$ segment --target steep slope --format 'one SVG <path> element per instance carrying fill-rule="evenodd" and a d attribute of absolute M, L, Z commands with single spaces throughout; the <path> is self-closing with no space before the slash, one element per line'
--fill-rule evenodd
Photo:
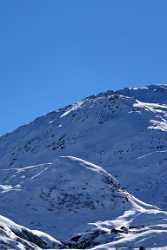
<path fill-rule="evenodd" d="M 131 210 L 127 210 L 125 213 L 113 220 L 99 221 L 90 224 L 88 230 L 76 235 L 74 235 L 68 243 L 69 248 L 94 249 L 121 249 L 125 250 L 129 249 L 139 249 L 140 247 L 144 247 L 140 249 L 152 249 L 156 250 L 163 249 L 165 250 L 167 245 L 167 226 L 166 222 L 167 218 L 167 213 L 159 210 L 147 205 L 140 202 L 133 197 L 131 201 L 132 205 Z"/>
<path fill-rule="evenodd" d="M 163 247 L 167 245 L 167 213 L 157 208 L 142 202 L 121 188 L 120 184 L 107 172 L 101 167 L 77 158 L 68 156 L 69 157 L 57 157 L 54 163 L 49 163 L 22 168 L 4 169 L 0 170 L 1 184 L 0 200 L 1 202 L 0 211 L 18 221 L 35 229 L 45 230 L 61 240 L 61 242 L 45 233 L 36 230 L 32 230 L 18 225 L 4 217 L 0 216 L 0 249 L 64 249 L 110 249 L 113 247 L 123 247 L 126 249 L 139 248 L 140 246 L 149 247 Z"/>
<path fill-rule="evenodd" d="M 56 249 L 61 248 L 63 247 L 62 243 L 56 240 L 52 237 L 45 233 L 38 231 L 30 230 L 27 228 L 18 225 L 12 221 L 2 216 L 0 216 L 0 249 L 3 250 L 28 250 L 26 249 L 32 250 L 49 249 L 53 248 Z"/>
<path fill-rule="evenodd" d="M 0 210 L 1 214 L 13 219 L 18 223 L 47 232 L 63 240 L 67 239 L 73 235 L 73 234 L 85 229 L 88 223 L 100 220 L 110 219 L 120 215 L 132 206 L 129 200 L 129 194 L 121 188 L 117 181 L 109 174 L 100 167 L 85 161 L 72 157 L 58 157 L 53 163 L 49 163 L 21 168 L 17 168 L 0 170 L 0 180 L 1 184 L 0 189 Z"/>
<path fill-rule="evenodd" d="M 102 166 L 108 171 L 118 178 L 121 184 L 130 192 L 146 202 L 158 205 L 162 208 L 167 209 L 167 197 L 165 191 L 167 187 L 166 181 L 167 143 L 167 103 L 167 89 L 166 85 L 156 86 L 152 85 L 147 87 L 139 89 L 124 89 L 116 92 L 110 91 L 94 96 L 89 97 L 72 105 L 46 115 L 37 119 L 30 124 L 19 128 L 15 131 L 0 138 L 0 168 L 24 168 L 31 165 L 43 164 L 49 162 L 53 162 L 59 155 L 72 155 L 89 161 Z"/>

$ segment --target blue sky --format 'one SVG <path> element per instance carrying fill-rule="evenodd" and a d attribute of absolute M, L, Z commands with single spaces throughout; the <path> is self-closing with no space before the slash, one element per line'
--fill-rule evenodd
<path fill-rule="evenodd" d="M 152 83 L 163 83 L 167 81 L 167 1 L 145 0 L 136 1 L 132 0 L 38 0 L 6 0 L 0 2 L 0 100 L 0 134 L 10 131 L 20 125 L 28 122 L 38 116 L 75 101 L 86 96 L 109 89 L 117 89 L 126 86 L 137 86 Z"/>

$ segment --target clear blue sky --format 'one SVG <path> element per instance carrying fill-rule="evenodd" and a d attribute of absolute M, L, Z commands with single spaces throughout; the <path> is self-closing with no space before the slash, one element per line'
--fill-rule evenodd
<path fill-rule="evenodd" d="M 0 115 L 1 119 L 0 124 L 0 134 L 10 131 L 20 125 L 28 122 L 40 115 L 77 100 L 91 94 L 110 89 L 115 89 L 129 85 L 133 86 L 140 85 L 147 83 L 163 83 L 167 81 L 167 0 L 126 0 L 5 0 L 0 2 Z"/>

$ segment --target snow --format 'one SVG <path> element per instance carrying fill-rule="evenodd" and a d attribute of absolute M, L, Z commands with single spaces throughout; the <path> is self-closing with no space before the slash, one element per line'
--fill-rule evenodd
<path fill-rule="evenodd" d="M 32 166 L 24 168 L 20 172 L 20 169 L 12 169 L 12 173 L 9 169 L 7 173 L 8 178 L 5 178 L 5 182 L 11 185 L 14 188 L 5 197 L 3 193 L 0 193 L 0 198 L 3 203 L 1 206 L 1 213 L 29 227 L 31 227 L 45 231 L 63 240 L 71 236 L 79 231 L 81 227 L 86 227 L 89 221 L 99 219 L 110 218 L 115 214 L 121 214 L 125 207 L 129 206 L 125 192 L 121 190 L 118 182 L 108 173 L 101 167 L 75 157 L 68 156 L 59 157 L 51 164 Z M 3 180 L 6 175 L 6 171 L 0 171 L 0 176 Z M 20 185 L 19 192 L 14 189 Z M 23 170 L 25 178 L 22 178 Z M 14 199 L 15 201 L 14 206 L 12 205 Z M 26 218 L 23 214 L 27 214 Z M 55 217 L 56 221 L 52 219 Z M 23 202 L 20 204 L 20 200 Z M 6 200 L 9 202 L 4 202 Z"/>
<path fill-rule="evenodd" d="M 22 226 L 18 225 L 12 221 L 2 216 L 0 216 L 0 249 L 27 250 L 25 249 L 36 250 L 54 248 L 54 249 L 62 247 L 62 243 L 45 233 L 39 231 L 31 230 Z"/>
<path fill-rule="evenodd" d="M 11 185 L 0 185 L 0 189 L 2 193 L 11 191 L 13 188 Z"/>
<path fill-rule="evenodd" d="M 154 113 L 166 113 L 167 107 L 167 105 L 162 105 L 155 103 L 148 103 L 142 102 L 137 100 L 135 104 L 132 106 L 139 108 L 145 109 L 146 111 L 150 111 Z"/>
<path fill-rule="evenodd" d="M 167 120 L 163 121 L 165 120 L 161 121 L 152 120 L 150 121 L 152 124 L 150 127 L 149 125 L 149 129 L 155 129 L 160 130 L 166 132 L 167 130 Z"/>
<path fill-rule="evenodd" d="M 84 102 L 85 101 L 80 101 L 76 102 L 73 106 L 72 104 L 72 107 L 71 107 L 64 113 L 60 116 L 62 118 L 66 116 L 71 113 L 71 112 L 76 111 L 81 108 L 81 107 Z"/>
<path fill-rule="evenodd" d="M 0 213 L 6 216 L 20 224 L 32 229 L 47 232 L 48 237 L 54 237 L 72 244 L 70 248 L 79 244 L 85 244 L 85 239 L 92 242 L 90 248 L 99 248 L 109 249 L 117 246 L 121 247 L 128 246 L 136 247 L 142 244 L 149 247 L 159 247 L 164 248 L 167 244 L 166 225 L 167 197 L 166 193 L 167 185 L 166 179 L 167 173 L 167 135 L 167 85 L 153 85 L 140 88 L 128 88 L 117 91 L 108 91 L 94 96 L 88 97 L 74 104 L 50 113 L 37 119 L 29 124 L 21 127 L 9 134 L 0 137 Z M 82 233 L 81 241 L 75 242 L 71 241 L 71 236 Z M 123 226 L 128 229 L 128 233 L 120 230 Z M 120 231 L 116 233 L 110 233 L 111 229 Z M 96 247 L 99 239 L 101 245 Z M 41 233 L 38 237 L 43 238 Z"/>
<path fill-rule="evenodd" d="M 139 247 L 143 240 L 144 245 L 153 247 L 157 238 L 161 244 L 165 244 L 166 240 L 167 228 L 167 213 L 154 206 L 145 203 L 136 198 L 123 189 L 115 178 L 101 167 L 87 161 L 71 156 L 63 156 L 56 159 L 54 163 L 50 164 L 26 167 L 24 170 L 25 178 L 20 187 L 20 192 L 11 191 L 11 195 L 7 196 L 8 203 L 4 210 L 7 211 L 10 206 L 15 213 L 15 219 L 19 220 L 19 216 L 22 216 L 20 210 L 17 215 L 18 210 L 24 208 L 24 213 L 29 215 L 28 218 L 33 220 L 34 225 L 30 224 L 28 225 L 35 228 L 35 224 L 41 229 L 49 233 L 59 239 L 65 241 L 66 247 L 71 244 L 74 244 L 70 239 L 78 233 L 82 235 L 80 242 L 75 242 L 75 247 L 80 245 L 82 241 L 93 247 L 101 238 L 102 248 L 104 241 L 106 249 L 110 247 L 125 246 L 130 246 Z M 63 193 L 67 195 L 72 195 L 76 197 L 80 190 L 82 190 L 82 197 L 70 200 L 64 200 L 61 207 L 57 206 L 57 198 L 61 196 L 62 186 L 64 189 Z M 45 233 L 40 232 L 37 230 L 31 230 L 31 232 L 39 237 L 46 242 L 52 242 L 56 239 Z M 15 169 L 16 173 L 14 178 L 9 179 L 13 185 L 20 181 L 18 177 L 23 175 L 18 169 Z M 128 231 L 120 233 L 111 233 L 111 229 L 122 230 L 124 227 Z M 53 213 L 48 214 L 47 209 L 50 201 L 53 206 Z M 4 221 L 13 229 L 13 222 L 5 218 Z M 41 173 L 35 178 L 31 178 L 37 170 Z M 20 204 L 18 200 L 25 200 L 29 207 L 26 207 L 25 203 Z M 32 212 L 38 205 L 42 211 Z M 91 202 L 89 207 L 89 201 L 96 201 L 93 206 Z M 97 202 L 103 202 L 102 208 Z M 98 236 L 95 237 L 97 229 L 99 231 Z M 55 190 L 55 184 L 54 179 L 58 184 Z M 41 200 L 41 194 L 43 194 L 44 201 Z M 47 167 L 47 172 L 41 171 Z M 15 199 L 15 203 L 12 208 L 13 199 Z M 44 218 L 48 223 L 46 226 Z M 56 217 L 54 222 L 52 217 Z M 25 220 L 23 224 L 28 223 Z M 52 191 L 48 190 L 49 186 Z M 86 201 L 86 208 L 84 204 Z M 91 194 L 91 200 L 89 198 Z"/>

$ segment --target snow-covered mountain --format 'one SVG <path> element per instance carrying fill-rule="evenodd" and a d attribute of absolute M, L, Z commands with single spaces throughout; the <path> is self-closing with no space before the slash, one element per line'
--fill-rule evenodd
<path fill-rule="evenodd" d="M 78 247 L 84 244 L 82 239 L 88 243 L 87 247 L 93 247 L 99 243 L 109 243 L 109 247 L 128 245 L 139 246 L 140 240 L 153 246 L 159 242 L 161 246 L 165 246 L 166 228 L 166 213 L 154 207 L 156 206 L 167 211 L 166 179 L 167 173 L 167 85 L 153 85 L 141 88 L 128 88 L 117 91 L 109 91 L 88 97 L 74 104 L 50 113 L 35 120 L 31 123 L 21 127 L 13 132 L 0 137 L 0 214 L 4 215 L 27 227 L 44 231 L 64 242 L 69 247 Z M 145 202 L 143 203 L 133 197 L 135 196 Z M 77 233 L 83 233 L 79 237 Z M 69 240 L 73 236 L 75 240 Z M 146 205 L 147 202 L 153 205 Z M 115 226 L 111 228 L 114 222 Z M 98 238 L 96 233 L 98 230 Z"/>
<path fill-rule="evenodd" d="M 167 170 L 166 166 L 167 158 L 167 138 L 166 134 L 167 126 L 167 86 L 151 86 L 139 89 L 126 89 L 115 92 L 110 91 L 94 96 L 89 97 L 72 105 L 46 115 L 37 119 L 30 124 L 19 128 L 12 133 L 5 135 L 0 138 L 0 168 L 20 168 L 32 165 L 42 164 L 50 162 L 53 163 L 57 156 L 66 155 L 71 155 L 94 163 L 103 167 L 117 177 L 121 184 L 136 196 L 145 201 L 159 206 L 162 208 L 167 209 L 166 185 L 166 180 Z"/>
<path fill-rule="evenodd" d="M 31 230 L 25 227 L 18 225 L 12 221 L 2 216 L 0 216 L 0 249 L 3 250 L 32 250 L 52 249 L 56 249 L 63 248 L 63 244 L 47 234 L 36 230 Z"/>

